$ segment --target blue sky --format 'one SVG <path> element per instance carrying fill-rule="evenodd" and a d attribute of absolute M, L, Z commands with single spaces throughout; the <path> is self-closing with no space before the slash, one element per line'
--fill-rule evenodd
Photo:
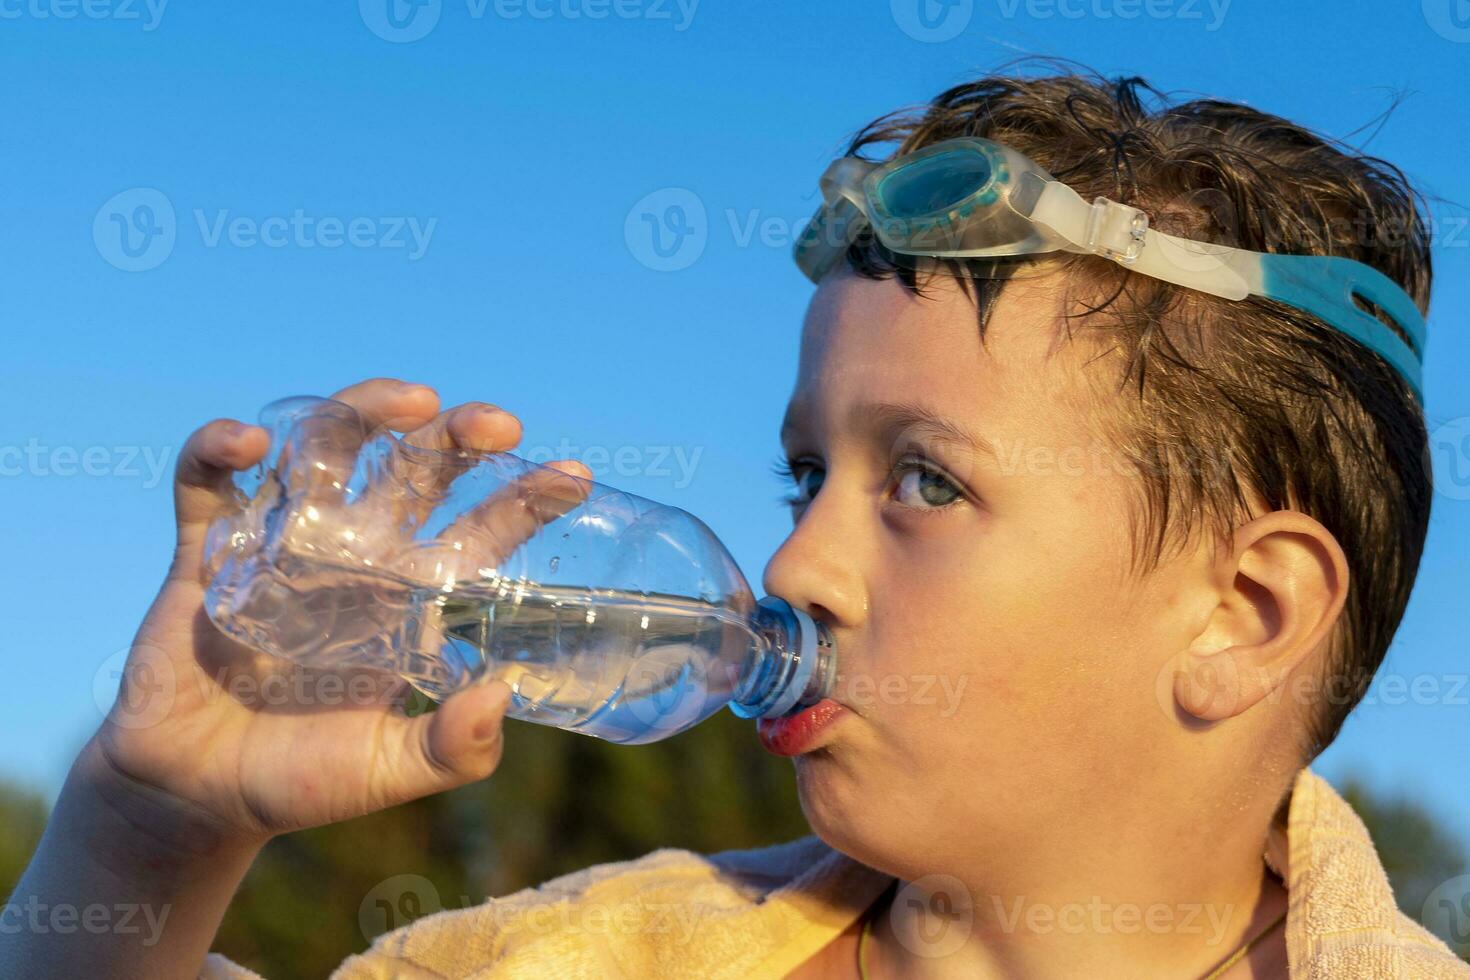
<path fill-rule="evenodd" d="M 164 572 L 171 544 L 169 481 L 176 448 L 197 424 L 220 415 L 248 418 L 266 401 L 383 373 L 435 384 L 448 403 L 485 398 L 522 415 L 528 453 L 589 457 L 600 479 L 692 510 L 721 534 L 753 582 L 789 527 L 769 465 L 794 372 L 798 325 L 810 288 L 788 260 L 790 234 L 812 211 L 815 179 L 844 136 L 863 122 L 1024 54 L 1064 55 L 1110 73 L 1142 74 L 1161 88 L 1242 100 L 1334 135 L 1373 133 L 1369 149 L 1400 165 L 1436 202 L 1436 289 L 1426 394 L 1441 478 L 1421 580 L 1379 686 L 1317 767 L 1332 779 L 1359 772 L 1383 789 L 1422 793 L 1445 819 L 1470 827 L 1464 748 L 1470 728 L 1465 595 L 1470 524 L 1470 400 L 1460 382 L 1467 351 L 1457 312 L 1470 301 L 1463 76 L 1470 59 L 1470 11 L 1463 0 L 1400 3 L 1240 0 L 887 0 L 857 4 L 650 0 L 434 0 L 389 14 L 382 0 L 331 3 L 169 4 L 151 0 L 0 0 L 5 335 L 0 442 L 7 556 L 0 578 L 12 707 L 0 716 L 1 774 L 53 792 L 107 699 L 109 659 L 125 648 Z M 667 219 L 657 241 L 644 214 Z"/>

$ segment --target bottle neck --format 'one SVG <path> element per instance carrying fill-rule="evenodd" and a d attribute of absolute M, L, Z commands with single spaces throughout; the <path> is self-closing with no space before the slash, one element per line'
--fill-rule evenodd
<path fill-rule="evenodd" d="M 835 644 L 826 627 L 778 597 L 768 596 L 758 602 L 751 616 L 751 626 L 757 642 L 749 668 L 729 706 L 739 716 L 749 718 L 777 717 L 826 697 L 831 691 L 836 675 Z"/>

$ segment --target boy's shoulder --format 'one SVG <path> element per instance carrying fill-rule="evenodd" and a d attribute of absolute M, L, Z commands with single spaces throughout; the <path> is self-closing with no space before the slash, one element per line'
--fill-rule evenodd
<path fill-rule="evenodd" d="M 678 848 L 659 849 L 634 859 L 594 865 L 476 905 L 437 912 L 377 937 L 368 950 L 345 960 L 333 975 L 334 980 L 386 980 L 391 977 L 498 976 L 532 975 L 550 977 L 779 976 L 836 934 L 874 898 L 889 879 L 833 849 L 813 835 L 773 846 L 705 854 Z M 256 980 L 256 975 L 216 953 L 210 955 L 200 976 L 217 980 Z"/>

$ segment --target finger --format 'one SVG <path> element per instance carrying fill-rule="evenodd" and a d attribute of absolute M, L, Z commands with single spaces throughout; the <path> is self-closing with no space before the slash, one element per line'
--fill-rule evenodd
<path fill-rule="evenodd" d="M 194 431 L 179 454 L 175 478 L 175 501 L 177 542 L 171 575 L 196 576 L 200 568 L 208 529 L 213 520 L 235 505 L 232 474 L 258 464 L 270 449 L 271 434 L 267 429 L 228 419 L 217 419 Z M 397 424 L 410 429 L 433 417 L 438 409 L 438 396 L 430 387 L 377 377 L 339 390 L 333 397 L 356 411 L 370 430 L 373 426 Z"/>
<path fill-rule="evenodd" d="M 582 463 L 571 460 L 558 460 L 534 468 L 498 490 L 460 516 L 440 533 L 439 538 L 448 541 L 470 538 L 483 542 L 492 552 L 496 561 L 502 560 L 535 534 L 537 530 L 575 508 L 587 498 L 591 488 L 591 471 Z"/>
<path fill-rule="evenodd" d="M 439 410 L 439 396 L 431 386 L 378 376 L 337 390 L 330 398 L 349 405 L 355 409 L 363 419 L 367 430 L 386 428 L 402 432 L 417 428 L 435 417 Z"/>
<path fill-rule="evenodd" d="M 439 407 L 438 394 L 428 386 L 387 378 L 374 378 L 345 387 L 292 419 L 292 434 L 280 461 L 290 492 L 310 497 L 319 504 L 341 503 L 365 442 L 386 430 L 407 431 L 418 427 L 435 417 Z"/>
<path fill-rule="evenodd" d="M 407 433 L 395 446 L 390 463 L 392 473 L 398 484 L 394 489 L 408 488 L 411 493 L 394 495 L 400 522 L 411 517 L 419 524 L 440 500 L 455 479 L 479 461 L 479 453 L 509 451 L 521 440 L 522 426 L 519 418 L 495 405 L 472 401 L 442 413 L 432 421 Z"/>
<path fill-rule="evenodd" d="M 510 686 L 498 681 L 487 681 L 458 691 L 442 703 L 437 710 L 406 720 L 402 735 L 402 757 L 405 762 L 398 775 L 398 785 L 389 791 L 399 802 L 454 788 L 486 777 L 498 766 L 502 750 L 502 725 L 511 694 Z"/>
<path fill-rule="evenodd" d="M 264 457 L 269 445 L 269 434 L 265 429 L 228 419 L 216 419 L 197 429 L 186 442 L 176 463 L 174 488 L 177 541 L 174 559 L 175 570 L 181 574 L 196 575 L 202 558 L 203 544 L 209 524 L 234 503 L 233 472 L 255 465 Z"/>

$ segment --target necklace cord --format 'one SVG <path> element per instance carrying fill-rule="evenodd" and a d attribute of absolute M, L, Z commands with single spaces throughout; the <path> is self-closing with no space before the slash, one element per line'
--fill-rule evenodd
<path fill-rule="evenodd" d="M 1233 952 L 1227 959 L 1205 976 L 1202 980 L 1216 980 L 1244 957 L 1257 942 L 1275 929 L 1286 918 L 1287 910 L 1284 910 L 1267 926 Z M 870 980 L 866 962 L 866 947 L 876 909 L 882 904 L 875 901 L 873 909 L 866 914 L 859 937 L 857 950 L 858 970 L 860 980 Z"/>
<path fill-rule="evenodd" d="M 1283 910 L 1272 922 L 1239 948 L 1227 959 L 1203 978 L 1203 980 L 1215 980 L 1242 959 L 1257 942 L 1272 931 L 1286 918 L 1287 910 Z"/>

